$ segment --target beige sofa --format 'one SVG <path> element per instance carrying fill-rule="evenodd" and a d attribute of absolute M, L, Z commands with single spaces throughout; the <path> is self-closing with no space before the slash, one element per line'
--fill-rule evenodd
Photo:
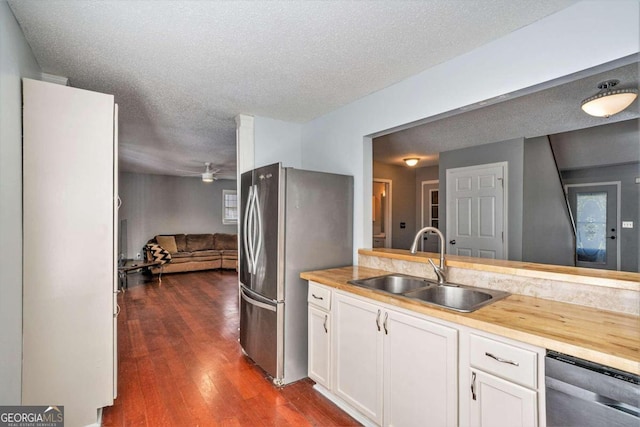
<path fill-rule="evenodd" d="M 151 269 L 154 274 L 162 272 L 163 273 L 183 272 L 214 269 L 237 269 L 238 258 L 237 235 L 231 234 L 217 233 L 213 234 L 188 234 L 158 235 L 147 242 L 157 244 L 171 254 L 171 261 L 157 268 Z M 149 250 L 145 250 L 146 261 L 152 261 L 152 256 Z"/>

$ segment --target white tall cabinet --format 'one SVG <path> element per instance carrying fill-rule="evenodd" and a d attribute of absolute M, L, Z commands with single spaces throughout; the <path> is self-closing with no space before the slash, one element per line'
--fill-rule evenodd
<path fill-rule="evenodd" d="M 23 201 L 24 209 L 23 390 L 22 403 L 26 405 L 64 405 L 66 425 L 80 426 L 96 423 L 98 408 L 113 404 L 116 370 L 115 344 L 117 332 L 115 328 L 117 279 L 115 258 L 117 163 L 116 107 L 113 96 L 34 80 L 23 79 Z"/>

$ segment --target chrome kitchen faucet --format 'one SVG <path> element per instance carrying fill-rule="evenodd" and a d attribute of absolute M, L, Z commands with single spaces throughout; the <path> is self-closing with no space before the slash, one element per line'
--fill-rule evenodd
<path fill-rule="evenodd" d="M 413 243 L 411 246 L 410 251 L 412 254 L 416 254 L 417 250 L 418 243 L 421 237 L 424 232 L 431 231 L 435 232 L 438 236 L 440 245 L 440 257 L 439 266 L 435 265 L 431 258 L 428 258 L 429 263 L 431 264 L 438 279 L 438 284 L 445 284 L 447 281 L 446 272 L 446 268 L 444 256 L 445 250 L 445 239 L 441 231 L 434 227 L 428 226 L 419 230 L 415 236 Z"/>

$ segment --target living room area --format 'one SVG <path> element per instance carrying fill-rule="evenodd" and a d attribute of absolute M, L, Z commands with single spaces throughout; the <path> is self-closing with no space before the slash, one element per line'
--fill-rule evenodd
<path fill-rule="evenodd" d="M 205 182 L 199 177 L 188 177 L 122 172 L 119 175 L 119 187 L 120 207 L 118 211 L 118 257 L 120 266 L 138 264 L 152 260 L 147 244 L 153 242 L 169 253 L 162 261 L 162 273 L 180 272 L 223 268 L 235 271 L 237 260 L 237 206 L 236 181 L 231 179 L 216 179 L 211 182 Z M 154 273 L 160 273 L 160 266 L 154 266 Z M 157 241 L 156 236 L 162 236 L 161 241 Z"/>

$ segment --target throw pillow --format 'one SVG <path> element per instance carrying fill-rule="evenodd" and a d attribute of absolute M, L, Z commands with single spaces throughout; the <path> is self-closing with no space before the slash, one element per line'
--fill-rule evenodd
<path fill-rule="evenodd" d="M 152 257 L 154 261 L 158 262 L 162 265 L 167 263 L 171 261 L 171 256 L 169 252 L 157 244 L 150 243 L 146 245 L 149 249 Z"/>
<path fill-rule="evenodd" d="M 159 245 L 170 253 L 173 254 L 178 252 L 176 241 L 174 236 L 156 236 L 156 240 L 158 244 Z"/>

